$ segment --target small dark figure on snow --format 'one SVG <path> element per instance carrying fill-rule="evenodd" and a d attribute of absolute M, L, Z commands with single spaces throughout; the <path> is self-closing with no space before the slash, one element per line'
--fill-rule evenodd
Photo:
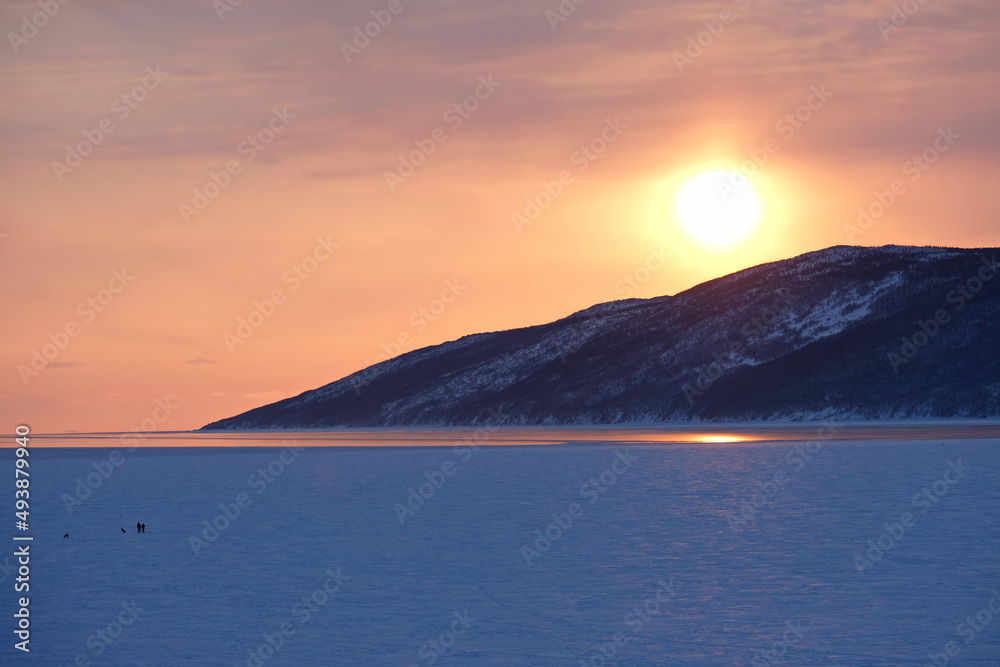
<path fill-rule="evenodd" d="M 141 523 L 136 522 L 138 523 L 136 524 L 137 532 L 142 532 Z"/>
<path fill-rule="evenodd" d="M 145 524 L 140 524 L 140 532 L 144 533 L 146 528 Z"/>
<path fill-rule="evenodd" d="M 121 528 L 121 531 L 124 533 L 128 532 L 123 528 Z"/>
<path fill-rule="evenodd" d="M 64 535 L 64 538 L 68 538 L 69 537 L 69 533 L 68 533 Z"/>

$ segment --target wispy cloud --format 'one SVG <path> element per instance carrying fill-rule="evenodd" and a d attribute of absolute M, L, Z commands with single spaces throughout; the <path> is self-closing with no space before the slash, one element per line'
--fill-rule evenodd
<path fill-rule="evenodd" d="M 256 392 L 242 394 L 242 398 L 266 400 L 270 400 L 282 398 L 286 395 L 281 392 L 275 391 L 260 391 Z"/>

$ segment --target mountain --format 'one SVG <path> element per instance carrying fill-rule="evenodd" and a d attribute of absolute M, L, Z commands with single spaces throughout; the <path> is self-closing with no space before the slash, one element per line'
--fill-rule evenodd
<path fill-rule="evenodd" d="M 209 424 L 204 429 L 355 427 L 512 424 L 524 425 L 820 419 L 974 418 L 1000 416 L 1000 250 L 889 246 L 877 248 L 839 246 L 739 271 L 698 285 L 676 295 L 602 303 L 549 324 L 465 337 L 401 355 L 314 390 Z"/>

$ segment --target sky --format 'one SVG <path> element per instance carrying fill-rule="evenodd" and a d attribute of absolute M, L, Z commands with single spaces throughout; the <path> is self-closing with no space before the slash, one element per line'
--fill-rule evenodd
<path fill-rule="evenodd" d="M 240 0 L 43 0 L 0 2 L 0 73 L 5 93 L 0 104 L 0 305 L 0 431 L 27 423 L 36 433 L 187 429 L 326 384 L 395 354 L 471 334 L 549 322 L 599 302 L 671 294 L 743 268 L 839 244 L 999 247 L 1000 16 L 994 0 L 935 2 L 816 1 L 376 0 L 335 2 Z M 723 169 L 758 196 L 760 217 L 740 238 L 699 234 L 678 213 L 677 198 L 687 178 Z"/>

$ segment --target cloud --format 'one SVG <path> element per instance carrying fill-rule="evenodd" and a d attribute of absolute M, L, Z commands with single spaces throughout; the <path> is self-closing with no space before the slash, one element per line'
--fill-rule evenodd
<path fill-rule="evenodd" d="M 278 399 L 282 398 L 286 396 L 284 393 L 275 391 L 257 391 L 259 392 L 246 393 L 242 395 L 242 398 L 257 399 L 265 400 Z"/>
<path fill-rule="evenodd" d="M 996 150 L 1000 137 L 984 119 L 999 49 L 991 38 L 1000 26 L 992 0 L 973 0 L 954 7 L 927 5 L 884 41 L 877 25 L 892 9 L 856 1 L 812 5 L 798 0 L 713 6 L 692 0 L 585 3 L 553 31 L 544 14 L 559 2 L 481 1 L 411 4 L 349 64 L 339 49 L 370 16 L 360 6 L 327 7 L 305 2 L 281 3 L 281 9 L 243 4 L 221 24 L 203 2 L 177 2 L 163 7 L 114 2 L 67 6 L 65 21 L 53 22 L 17 72 L 6 66 L 19 102 L 5 117 L 7 143 L 20 154 L 60 155 L 64 146 L 109 113 L 109 102 L 140 80 L 147 65 L 160 64 L 169 75 L 129 117 L 116 122 L 115 134 L 90 160 L 129 164 L 152 160 L 230 160 L 241 141 L 266 123 L 272 107 L 286 105 L 299 116 L 295 128 L 259 157 L 262 164 L 321 155 L 333 173 L 361 163 L 376 169 L 441 122 L 441 112 L 470 93 L 478 75 L 494 74 L 505 85 L 462 132 L 462 148 L 448 145 L 455 160 L 486 154 L 493 160 L 514 163 L 523 158 L 522 146 L 576 138 L 604 114 L 628 112 L 630 118 L 658 119 L 666 127 L 706 114 L 707 100 L 742 101 L 749 109 L 792 89 L 828 82 L 845 101 L 840 121 L 814 142 L 829 148 L 877 153 L 886 143 L 898 148 L 931 122 L 973 123 L 989 141 L 969 142 L 969 150 Z M 671 58 L 725 9 L 736 17 L 681 74 Z M 72 19 L 91 22 L 104 38 L 68 32 Z M 73 103 L 51 104 L 56 95 Z M 845 126 L 856 130 L 845 142 Z"/>
<path fill-rule="evenodd" d="M 185 362 L 188 364 L 217 364 L 221 362 L 215 360 L 209 359 L 202 357 L 195 357 L 197 358 L 190 359 Z"/>

